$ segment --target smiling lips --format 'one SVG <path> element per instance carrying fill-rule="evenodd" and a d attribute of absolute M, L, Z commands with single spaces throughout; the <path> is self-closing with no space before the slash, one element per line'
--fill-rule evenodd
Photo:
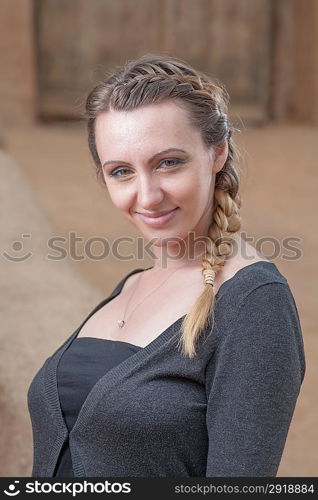
<path fill-rule="evenodd" d="M 142 220 L 148 225 L 153 226 L 151 227 L 156 227 L 166 223 L 172 219 L 175 215 L 179 207 L 178 207 L 170 211 L 160 212 L 156 214 L 147 214 L 137 213 Z"/>

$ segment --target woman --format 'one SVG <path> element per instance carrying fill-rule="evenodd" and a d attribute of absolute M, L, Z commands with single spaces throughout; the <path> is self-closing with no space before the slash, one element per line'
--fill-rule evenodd
<path fill-rule="evenodd" d="M 275 476 L 278 468 L 305 370 L 302 335 L 296 306 L 287 281 L 275 266 L 241 239 L 239 179 L 231 127 L 227 114 L 227 95 L 222 87 L 180 60 L 150 54 L 130 62 L 109 76 L 92 90 L 87 99 L 89 146 L 97 168 L 115 206 L 152 244 L 155 265 L 147 269 L 136 268 L 121 280 L 112 293 L 95 308 L 66 342 L 48 359 L 32 381 L 28 395 L 34 441 L 33 476 L 127 476 L 159 477 L 170 476 Z"/>

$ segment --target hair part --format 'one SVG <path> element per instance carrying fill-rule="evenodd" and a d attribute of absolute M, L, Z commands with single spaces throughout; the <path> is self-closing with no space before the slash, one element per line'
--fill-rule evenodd
<path fill-rule="evenodd" d="M 159 55 L 147 54 L 118 68 L 92 89 L 87 98 L 86 105 L 86 114 L 88 134 L 88 145 L 97 169 L 97 175 L 102 177 L 104 183 L 102 167 L 97 151 L 95 137 L 95 127 L 96 119 L 100 113 L 112 110 L 132 110 L 143 106 L 171 100 L 186 110 L 192 125 L 199 130 L 204 143 L 207 149 L 215 149 L 227 140 L 228 148 L 228 156 L 222 168 L 216 175 L 211 225 L 209 226 L 206 248 L 201 256 L 203 276 L 205 270 L 212 270 L 215 275 L 224 265 L 227 257 L 231 252 L 241 224 L 240 210 L 241 200 L 239 193 L 240 177 L 236 163 L 237 149 L 232 137 L 234 129 L 228 118 L 228 108 L 229 96 L 221 83 L 196 70 L 180 59 Z M 182 322 L 179 346 L 183 355 L 191 358 L 196 355 L 197 343 L 202 333 L 208 327 L 213 329 L 214 321 L 215 296 L 212 284 L 206 283 L 204 289 Z"/>

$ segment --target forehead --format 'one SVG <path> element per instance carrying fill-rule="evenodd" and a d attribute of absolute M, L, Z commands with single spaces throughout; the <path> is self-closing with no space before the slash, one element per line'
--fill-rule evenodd
<path fill-rule="evenodd" d="M 165 149 L 169 147 L 186 148 L 190 149 L 203 146 L 200 133 L 190 122 L 187 111 L 174 102 L 170 101 L 152 105 L 148 105 L 129 111 L 110 111 L 102 113 L 96 118 L 95 129 L 96 145 L 100 156 L 104 157 L 105 161 L 111 155 L 136 151 L 148 151 L 150 155 L 158 149 Z"/>

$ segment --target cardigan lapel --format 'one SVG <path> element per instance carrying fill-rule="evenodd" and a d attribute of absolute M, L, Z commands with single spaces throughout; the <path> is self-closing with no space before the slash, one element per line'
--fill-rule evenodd
<path fill-rule="evenodd" d="M 162 345 L 177 331 L 184 317 L 179 318 L 163 332 L 145 347 L 141 349 L 111 369 L 97 381 L 87 396 L 80 410 L 76 421 L 69 434 L 64 418 L 60 404 L 57 381 L 57 370 L 58 364 L 63 354 L 77 336 L 83 326 L 94 313 L 106 304 L 113 298 L 119 295 L 126 279 L 131 275 L 142 270 L 138 269 L 131 272 L 115 289 L 111 294 L 93 309 L 76 331 L 71 336 L 51 357 L 48 361 L 45 372 L 45 391 L 51 415 L 54 417 L 58 430 L 57 438 L 54 446 L 51 452 L 47 473 L 53 475 L 55 466 L 62 446 L 69 436 L 69 439 L 84 426 L 101 394 L 107 391 L 116 384 L 120 383 L 120 378 L 127 376 L 134 370 L 138 369 L 143 360 L 150 356 Z M 76 475 L 79 476 L 83 475 L 80 459 L 72 449 L 73 468 Z"/>

